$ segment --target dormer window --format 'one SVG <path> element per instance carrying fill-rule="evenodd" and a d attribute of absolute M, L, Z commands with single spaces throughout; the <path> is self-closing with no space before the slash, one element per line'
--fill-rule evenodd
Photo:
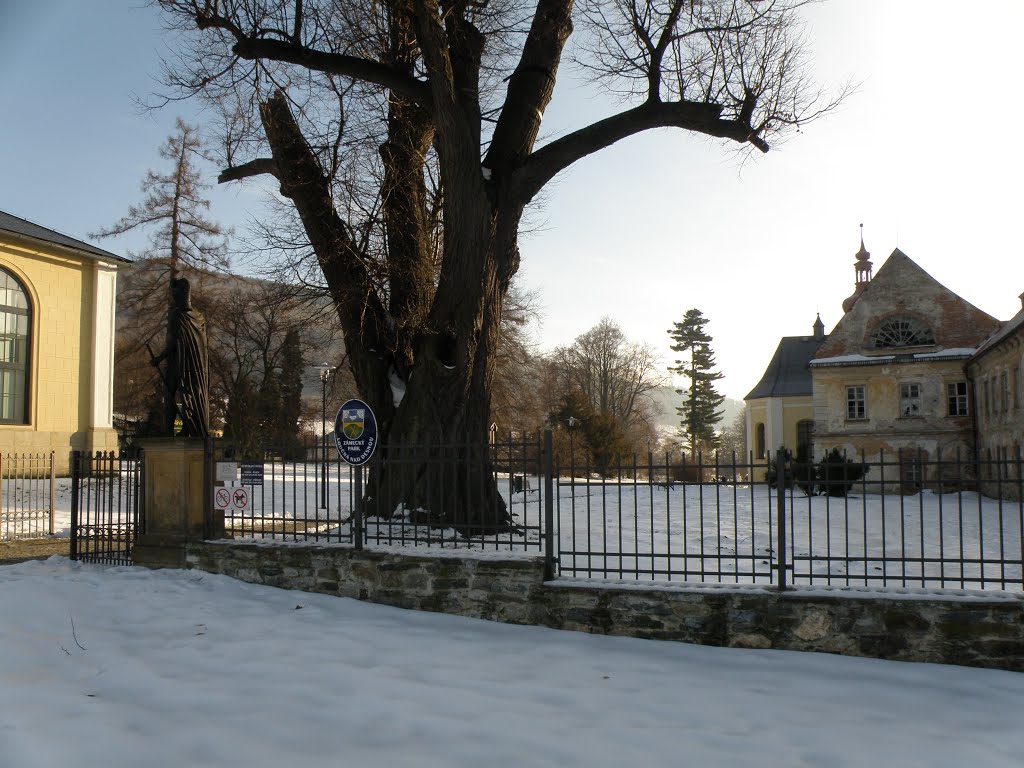
<path fill-rule="evenodd" d="M 908 316 L 900 316 L 887 319 L 872 332 L 870 338 L 870 345 L 875 348 L 892 348 L 935 345 L 935 340 L 932 331 L 916 318 Z"/>

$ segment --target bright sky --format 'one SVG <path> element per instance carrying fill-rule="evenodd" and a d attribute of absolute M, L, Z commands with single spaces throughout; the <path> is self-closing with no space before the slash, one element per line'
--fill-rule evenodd
<path fill-rule="evenodd" d="M 1024 762 L 1024 735 L 1019 722 L 1024 676 L 1014 672 L 777 651 L 728 649 L 549 630 L 397 609 L 341 598 L 256 586 L 196 571 L 91 566 L 56 558 L 0 568 L 0 719 L 4 765 L 33 768 L 78 764 L 114 768 L 246 767 L 466 768 L 525 765 L 557 768 L 801 766 L 858 767 L 1015 768 Z"/>
<path fill-rule="evenodd" d="M 852 292 L 860 222 L 876 269 L 897 246 L 946 286 L 1001 320 L 1017 313 L 1024 284 L 1024 261 L 1017 252 L 1020 197 L 1014 183 L 1024 175 L 1024 157 L 1016 149 L 1016 128 L 1024 122 L 1024 108 L 1017 94 L 1019 31 L 1024 25 L 1024 4 L 1011 0 L 988 0 L 970 9 L 921 0 L 831 0 L 807 12 L 819 80 L 834 85 L 849 77 L 862 84 L 841 111 L 807 128 L 783 147 L 742 166 L 728 146 L 668 130 L 635 138 L 578 164 L 548 189 L 543 231 L 524 239 L 522 272 L 527 285 L 541 289 L 546 318 L 539 335 L 545 348 L 567 343 L 610 314 L 633 340 L 649 343 L 671 360 L 666 331 L 689 308 L 698 307 L 709 320 L 725 395 L 741 398 L 757 383 L 781 336 L 809 334 L 817 311 L 829 331 L 841 317 L 841 301 Z M 155 12 L 133 0 L 50 0 L 46 3 L 0 3 L 0 93 L 6 108 L 0 124 L 0 209 L 79 237 L 117 220 L 139 196 L 138 184 L 179 114 L 195 120 L 191 105 L 172 105 L 154 115 L 138 113 L 132 96 L 146 98 L 154 91 L 158 52 L 166 47 Z M 550 136 L 610 110 L 564 74 L 544 126 Z M 213 216 L 242 230 L 247 216 L 260 214 L 258 190 L 235 187 L 213 191 Z M 102 244 L 116 251 L 139 246 L 127 240 Z"/>

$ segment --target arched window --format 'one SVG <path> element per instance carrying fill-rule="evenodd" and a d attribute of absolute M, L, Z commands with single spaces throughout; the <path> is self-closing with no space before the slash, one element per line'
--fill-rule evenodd
<path fill-rule="evenodd" d="M 31 306 L 28 295 L 19 280 L 6 270 L 0 268 L 0 423 L 15 424 L 27 423 L 28 410 L 30 333 L 31 325 Z"/>
<path fill-rule="evenodd" d="M 757 423 L 756 428 L 755 442 L 756 444 L 756 458 L 765 458 L 766 450 L 766 433 L 764 423 Z"/>
<path fill-rule="evenodd" d="M 807 461 L 812 460 L 813 456 L 813 432 L 814 424 L 813 420 L 801 420 L 796 424 L 797 434 L 797 457 Z"/>
<path fill-rule="evenodd" d="M 886 348 L 935 345 L 933 332 L 923 323 L 915 317 L 905 315 L 890 318 L 882 322 L 871 334 L 871 346 L 875 348 Z"/>

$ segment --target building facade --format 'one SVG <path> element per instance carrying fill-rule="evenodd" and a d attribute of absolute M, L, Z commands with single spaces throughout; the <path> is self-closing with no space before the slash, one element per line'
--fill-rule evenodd
<path fill-rule="evenodd" d="M 1024 338 L 1024 294 L 1021 295 L 1022 310 L 988 339 L 968 362 L 966 372 L 971 385 L 974 420 L 976 425 L 978 458 L 983 461 L 979 478 L 983 492 L 1018 499 L 1024 496 L 1024 473 L 1022 469 L 1022 454 L 1024 450 Z"/>
<path fill-rule="evenodd" d="M 809 362 L 826 339 L 820 315 L 814 322 L 811 336 L 784 337 L 780 342 L 762 378 L 745 398 L 746 429 L 748 450 L 752 452 L 755 464 L 771 455 L 781 446 L 786 446 L 796 454 L 806 451 L 808 456 L 813 455 L 813 390 Z M 754 469 L 754 479 L 763 479 L 766 468 Z"/>
<path fill-rule="evenodd" d="M 118 266 L 128 260 L 55 231 L 0 211 L 0 453 L 41 453 L 54 451 L 58 473 L 67 470 L 71 450 L 116 450 L 118 438 L 113 428 L 113 366 L 115 303 Z"/>
<path fill-rule="evenodd" d="M 769 448 L 783 445 L 793 450 L 803 442 L 812 444 L 811 455 L 817 460 L 833 448 L 859 461 L 888 463 L 894 468 L 883 478 L 867 476 L 871 482 L 882 480 L 887 490 L 910 490 L 964 480 L 975 475 L 974 460 L 1014 459 L 1024 443 L 1024 310 L 1008 323 L 1001 323 L 942 285 L 899 249 L 894 250 L 876 274 L 862 238 L 860 251 L 856 254 L 854 293 L 843 302 L 844 315 L 806 360 L 806 379 L 810 393 L 811 415 L 805 416 L 806 394 L 790 401 L 794 417 L 803 427 L 788 423 L 782 404 L 754 396 L 768 394 L 764 387 L 776 359 L 747 400 L 749 445 L 759 446 L 759 424 L 764 424 Z M 979 467 L 980 483 L 987 473 L 1001 471 L 999 495 L 1006 496 L 1006 469 Z M 767 425 L 782 423 L 782 428 L 769 433 Z M 788 378 L 799 381 L 797 371 Z"/>

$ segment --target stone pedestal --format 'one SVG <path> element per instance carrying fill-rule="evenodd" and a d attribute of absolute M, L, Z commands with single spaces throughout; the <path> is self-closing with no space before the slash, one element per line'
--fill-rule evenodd
<path fill-rule="evenodd" d="M 204 441 L 191 438 L 153 438 L 139 441 L 143 450 L 144 464 L 145 533 L 140 536 L 133 550 L 133 560 L 137 564 L 155 568 L 168 567 L 185 568 L 185 546 L 188 541 L 200 540 L 206 537 L 219 538 L 223 537 L 223 517 L 206 527 L 205 513 L 208 501 L 209 483 L 205 470 Z"/>

